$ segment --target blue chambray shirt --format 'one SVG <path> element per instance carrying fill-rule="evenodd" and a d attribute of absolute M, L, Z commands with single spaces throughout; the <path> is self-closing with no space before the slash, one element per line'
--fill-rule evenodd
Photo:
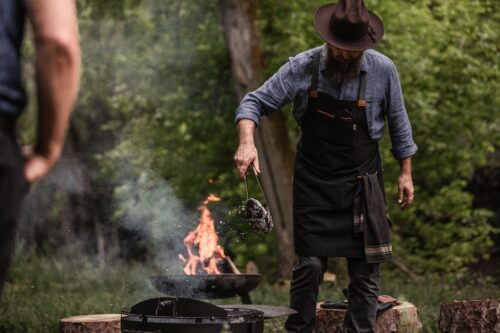
<path fill-rule="evenodd" d="M 309 89 L 311 85 L 313 56 L 315 52 L 321 52 L 318 90 L 341 100 L 357 100 L 359 87 L 359 77 L 341 85 L 335 83 L 327 77 L 326 68 L 324 61 L 326 45 L 305 51 L 289 59 L 280 69 L 257 90 L 249 93 L 244 97 L 236 111 L 236 122 L 242 119 L 251 119 L 258 125 L 261 116 L 267 116 L 278 110 L 288 103 L 293 102 L 292 113 L 299 125 L 307 109 Z M 389 58 L 374 50 L 366 50 L 363 55 L 360 65 L 360 71 L 366 72 L 367 79 L 366 94 L 366 110 L 369 133 L 372 140 L 380 140 L 383 136 L 384 118 L 387 117 L 392 147 L 391 151 L 394 157 L 399 160 L 411 156 L 417 152 L 417 146 L 413 141 L 411 127 L 405 106 L 399 79 L 395 65 Z"/>

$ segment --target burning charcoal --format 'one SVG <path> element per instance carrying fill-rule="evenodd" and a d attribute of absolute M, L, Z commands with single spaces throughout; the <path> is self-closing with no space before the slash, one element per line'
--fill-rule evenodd
<path fill-rule="evenodd" d="M 256 232 L 261 233 L 268 233 L 273 227 L 272 218 L 269 211 L 257 200 L 253 198 L 249 198 L 246 203 L 246 218 L 248 222 Z"/>

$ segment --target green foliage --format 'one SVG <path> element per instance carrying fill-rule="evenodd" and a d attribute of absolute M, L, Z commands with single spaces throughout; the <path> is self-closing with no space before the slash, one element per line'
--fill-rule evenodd
<path fill-rule="evenodd" d="M 196 226 L 197 217 L 178 208 L 178 197 L 191 212 L 210 193 L 215 193 L 223 199 L 221 207 L 215 206 L 219 230 L 224 242 L 233 245 L 228 251 L 242 255 L 240 261 L 251 259 L 253 250 L 242 251 L 257 238 L 251 236 L 239 210 L 245 192 L 243 183 L 236 174 L 232 157 L 236 144 L 236 134 L 232 111 L 236 103 L 230 79 L 229 64 L 222 33 L 218 20 L 218 8 L 215 3 L 192 3 L 143 1 L 143 5 L 127 12 L 129 16 L 96 17 L 86 12 L 80 16 L 80 26 L 84 48 L 84 71 L 81 95 L 75 117 L 82 132 L 88 134 L 86 141 L 99 149 L 89 148 L 97 173 L 98 183 L 111 183 L 114 189 L 113 197 L 105 199 L 114 202 L 112 214 L 107 216 L 108 224 L 117 223 L 142 235 L 140 242 L 152 250 L 162 248 L 161 244 L 175 244 L 174 257 L 180 251 L 179 244 L 188 231 Z M 260 238 L 260 247 L 273 248 L 273 241 L 268 245 Z M 170 266 L 180 266 L 180 261 L 172 262 L 161 256 Z M 258 193 L 255 183 L 250 182 L 251 193 Z M 95 135 L 95 123 L 105 135 Z M 255 258 L 259 263 L 268 267 L 269 261 Z"/>
<path fill-rule="evenodd" d="M 416 203 L 409 212 L 399 212 L 394 205 L 390 211 L 396 223 L 396 250 L 419 272 L 443 272 L 463 273 L 468 264 L 487 257 L 492 244 L 490 236 L 495 230 L 488 223 L 489 211 L 473 208 L 473 197 L 464 190 L 475 169 L 483 165 L 500 140 L 498 117 L 500 68 L 497 53 L 499 16 L 495 1 L 482 1 L 460 2 L 443 0 L 400 4 L 384 2 L 379 9 L 386 26 L 385 42 L 381 46 L 383 51 L 397 63 L 403 86 L 407 108 L 413 124 L 414 136 L 420 150 L 414 158 L 414 180 L 416 187 Z M 387 190 L 389 198 L 396 196 L 396 187 L 393 183 L 397 176 L 397 165 L 385 155 L 389 178 Z"/>
<path fill-rule="evenodd" d="M 80 0 L 79 10 L 84 69 L 78 106 L 73 118 L 73 126 L 85 150 L 78 153 L 88 166 L 94 202 L 103 202 L 99 217 L 110 231 L 114 224 L 143 233 L 144 246 L 156 249 L 182 218 L 182 231 L 195 227 L 196 218 L 191 212 L 211 191 L 223 198 L 222 204 L 215 209 L 221 236 L 240 266 L 250 260 L 256 260 L 264 273 L 272 274 L 275 265 L 276 237 L 272 234 L 262 238 L 253 234 L 241 218 L 241 204 L 245 197 L 245 186 L 237 175 L 232 158 L 237 145 L 237 137 L 232 114 L 237 104 L 230 76 L 230 64 L 220 24 L 220 14 L 216 1 L 142 1 L 120 0 L 106 1 Z M 496 230 L 488 223 L 489 211 L 473 207 L 473 196 L 465 190 L 473 172 L 485 163 L 500 141 L 498 117 L 499 92 L 498 24 L 500 20 L 497 1 L 410 0 L 388 1 L 369 0 L 366 5 L 384 19 L 386 35 L 378 49 L 393 59 L 398 68 L 409 113 L 419 151 L 414 159 L 415 204 L 407 211 L 401 213 L 391 199 L 389 209 L 395 225 L 393 235 L 396 256 L 418 273 L 462 275 L 470 264 L 487 257 L 492 245 L 491 236 Z M 303 0 L 284 2 L 258 1 L 258 23 L 262 33 L 266 65 L 264 76 L 269 76 L 281 66 L 289 56 L 322 43 L 312 24 L 312 13 L 324 2 Z M 389 199 L 395 198 L 399 167 L 389 153 L 389 143 L 385 139 L 382 152 L 386 173 L 386 190 Z M 72 200 L 54 197 L 52 221 L 63 215 Z M 290 137 L 296 142 L 300 131 L 287 111 Z M 131 216 L 145 226 L 142 230 L 125 222 Z M 254 182 L 250 182 L 250 194 L 259 198 L 259 190 Z M 34 118 L 31 113 L 26 122 L 31 123 Z M 176 234 L 178 243 L 184 234 Z"/>
<path fill-rule="evenodd" d="M 77 0 L 78 9 L 78 13 L 82 13 L 82 11 L 96 19 L 108 17 L 111 17 L 124 19 L 135 9 L 142 3 L 142 0 L 109 0 L 105 1 L 93 0 Z"/>

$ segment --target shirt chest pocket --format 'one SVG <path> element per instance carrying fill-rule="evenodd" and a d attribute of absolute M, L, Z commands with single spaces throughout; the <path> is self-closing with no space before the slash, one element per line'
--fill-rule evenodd
<path fill-rule="evenodd" d="M 367 119 L 369 126 L 374 123 L 376 123 L 375 126 L 378 127 L 383 124 L 384 120 L 385 100 L 381 98 L 377 99 L 378 98 L 366 98 L 366 113 Z"/>

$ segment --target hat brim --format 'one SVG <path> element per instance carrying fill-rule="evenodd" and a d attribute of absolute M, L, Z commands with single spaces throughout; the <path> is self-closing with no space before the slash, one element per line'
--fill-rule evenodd
<path fill-rule="evenodd" d="M 342 49 L 353 51 L 362 51 L 371 48 L 382 39 L 384 32 L 384 26 L 382 20 L 377 15 L 370 11 L 369 12 L 369 23 L 375 33 L 372 39 L 368 34 L 358 40 L 348 41 L 340 39 L 333 34 L 330 28 L 330 18 L 336 4 L 327 4 L 317 9 L 314 15 L 314 24 L 317 31 L 323 40 L 329 44 Z"/>

